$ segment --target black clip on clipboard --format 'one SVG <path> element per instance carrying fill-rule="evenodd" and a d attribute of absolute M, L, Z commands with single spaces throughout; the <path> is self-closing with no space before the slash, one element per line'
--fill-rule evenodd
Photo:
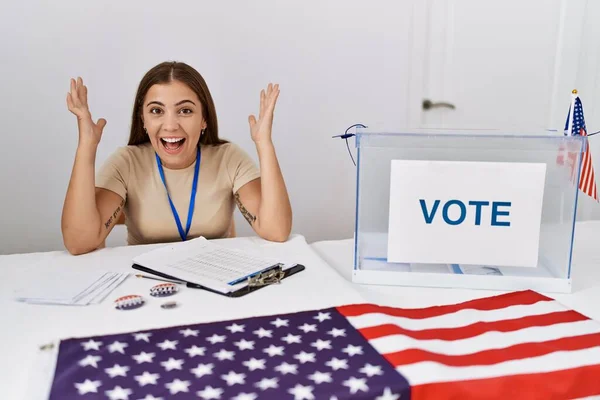
<path fill-rule="evenodd" d="M 185 282 L 187 288 L 201 289 L 224 296 L 234 298 L 240 297 L 265 287 L 275 284 L 279 284 L 284 279 L 304 270 L 305 266 L 301 264 L 297 264 L 286 270 L 282 270 L 281 264 L 247 278 L 248 285 L 232 292 L 224 293 L 193 282 L 186 281 L 170 275 L 162 273 L 146 267 L 133 263 L 132 268 L 154 275 L 167 279 L 176 281 Z"/>

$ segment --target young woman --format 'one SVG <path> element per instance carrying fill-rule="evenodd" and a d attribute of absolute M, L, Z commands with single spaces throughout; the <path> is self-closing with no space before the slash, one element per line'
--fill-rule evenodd
<path fill-rule="evenodd" d="M 179 62 L 164 62 L 149 70 L 140 82 L 135 99 L 128 145 L 117 149 L 96 174 L 95 167 L 96 152 L 106 121 L 100 118 L 94 123 L 87 102 L 87 89 L 81 78 L 72 79 L 67 99 L 68 109 L 77 116 L 79 139 L 72 173 L 62 211 L 62 231 L 64 244 L 71 254 L 87 253 L 101 247 L 116 222 L 124 215 L 128 233 L 128 244 L 140 244 L 170 242 L 203 236 L 210 239 L 227 237 L 232 235 L 234 203 L 258 235 L 270 241 L 286 241 L 291 231 L 292 213 L 287 191 L 271 138 L 273 114 L 279 91 L 278 85 L 269 84 L 260 94 L 260 108 L 258 119 L 252 114 L 248 118 L 251 136 L 258 154 L 260 170 L 240 147 L 219 138 L 216 111 L 210 92 L 202 76 L 190 66 Z"/>

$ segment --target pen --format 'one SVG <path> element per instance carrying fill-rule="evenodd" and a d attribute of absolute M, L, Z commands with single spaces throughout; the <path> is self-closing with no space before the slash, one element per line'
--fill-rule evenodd
<path fill-rule="evenodd" d="M 170 280 L 153 277 L 148 276 L 140 274 L 136 274 L 135 276 L 139 278 L 143 278 L 161 281 L 180 284 L 185 284 L 185 282 L 181 281 Z"/>

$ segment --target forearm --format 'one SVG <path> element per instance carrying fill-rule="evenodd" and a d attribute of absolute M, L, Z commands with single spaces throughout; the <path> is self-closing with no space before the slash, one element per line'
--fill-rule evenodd
<path fill-rule="evenodd" d="M 287 239 L 290 233 L 292 224 L 292 212 L 288 194 L 275 151 L 273 144 L 270 142 L 265 144 L 259 143 L 256 144 L 258 154 L 261 174 L 261 195 L 257 218 L 257 230 L 263 234 L 263 236 L 277 240 L 283 241 Z"/>
<path fill-rule="evenodd" d="M 90 251 L 100 244 L 101 221 L 95 198 L 95 168 L 96 146 L 84 146 L 80 145 L 77 150 L 70 181 L 68 187 L 63 209 L 61 225 L 64 243 L 69 251 L 79 253 Z"/>

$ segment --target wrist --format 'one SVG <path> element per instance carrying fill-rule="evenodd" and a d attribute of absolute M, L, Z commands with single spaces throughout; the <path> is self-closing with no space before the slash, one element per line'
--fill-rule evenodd
<path fill-rule="evenodd" d="M 266 140 L 255 141 L 255 144 L 257 151 L 261 152 L 262 151 L 267 151 L 274 150 L 274 146 L 272 141 L 270 139 Z"/>
<path fill-rule="evenodd" d="M 98 144 L 96 143 L 84 141 L 80 141 L 78 144 L 76 152 L 78 156 L 90 157 L 95 158 Z"/>

